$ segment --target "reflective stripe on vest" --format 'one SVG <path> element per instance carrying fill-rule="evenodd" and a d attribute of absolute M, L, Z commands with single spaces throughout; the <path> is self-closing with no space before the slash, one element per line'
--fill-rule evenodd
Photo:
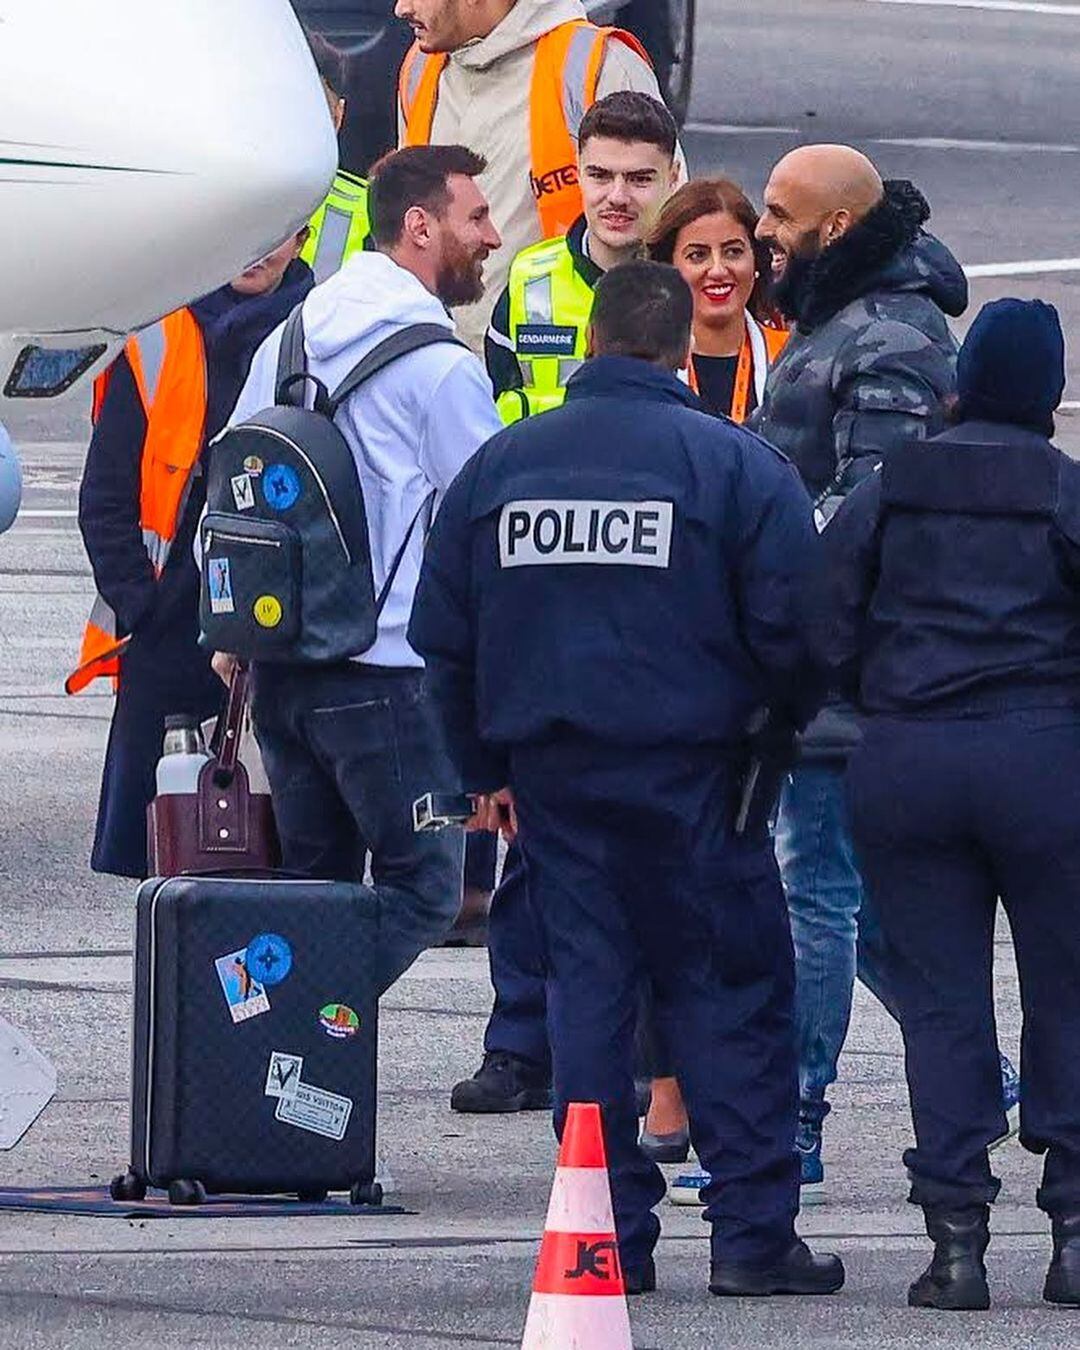
<path fill-rule="evenodd" d="M 588 323 L 593 303 L 593 289 L 576 268 L 573 254 L 565 237 L 532 246 L 518 254 L 511 267 L 509 282 L 509 335 L 523 375 L 524 389 L 505 392 L 498 400 L 500 413 L 506 423 L 562 405 L 566 383 L 585 359 Z"/>
<path fill-rule="evenodd" d="M 140 490 L 140 523 L 143 545 L 158 577 L 168 560 L 202 446 L 207 398 L 205 351 L 201 331 L 190 310 L 184 308 L 128 339 L 125 350 L 146 419 L 146 432 L 141 455 Z M 129 638 L 118 638 L 116 615 L 101 595 L 97 595 L 84 633 L 78 666 L 64 685 L 69 694 L 77 693 L 99 677 L 119 678 L 120 658 Z M 95 412 L 99 412 L 108 386 L 108 371 L 95 391 Z"/>
<path fill-rule="evenodd" d="M 328 198 L 317 210 L 309 223 L 310 234 L 300 254 L 301 259 L 313 269 L 316 283 L 320 283 L 339 270 L 345 261 L 355 253 L 362 251 L 370 231 L 368 204 L 368 185 L 366 181 L 344 171 L 338 171 Z"/>
<path fill-rule="evenodd" d="M 564 235 L 583 211 L 578 177 L 576 137 L 582 118 L 596 100 L 600 72 L 609 40 L 624 42 L 650 65 L 646 51 L 633 35 L 616 28 L 599 28 L 585 20 L 570 20 L 540 37 L 536 44 L 530 102 L 530 177 L 544 239 Z M 399 101 L 405 130 L 403 141 L 407 146 L 431 143 L 440 78 L 448 60 L 447 54 L 425 54 L 415 44 L 403 63 L 399 83 Z"/>
<path fill-rule="evenodd" d="M 743 424 L 750 412 L 749 395 L 752 381 L 755 393 L 756 407 L 762 404 L 768 371 L 788 341 L 788 330 L 774 328 L 758 323 L 747 310 L 745 314 L 746 331 L 739 355 L 731 404 L 728 414 L 735 423 Z M 692 356 L 686 380 L 695 393 L 701 393 Z"/>

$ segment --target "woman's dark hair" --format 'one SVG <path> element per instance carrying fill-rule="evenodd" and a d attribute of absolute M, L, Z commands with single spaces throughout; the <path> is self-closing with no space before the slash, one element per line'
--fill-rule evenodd
<path fill-rule="evenodd" d="M 730 214 L 745 231 L 753 251 L 757 276 L 748 303 L 749 312 L 760 321 L 779 326 L 781 317 L 769 299 L 771 276 L 771 253 L 769 247 L 754 237 L 759 216 L 751 201 L 737 184 L 727 178 L 694 179 L 678 189 L 663 207 L 646 242 L 650 258 L 673 265 L 676 240 L 682 230 L 705 216 L 722 213 Z"/>

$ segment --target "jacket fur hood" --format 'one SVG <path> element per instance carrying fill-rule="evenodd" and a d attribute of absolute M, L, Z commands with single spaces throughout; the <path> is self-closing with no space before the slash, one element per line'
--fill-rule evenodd
<path fill-rule="evenodd" d="M 945 313 L 955 317 L 966 309 L 968 297 L 967 281 L 961 266 L 944 244 L 921 228 L 930 217 L 930 207 L 920 191 L 907 180 L 888 180 L 882 201 L 866 217 L 820 254 L 811 269 L 799 307 L 798 326 L 802 332 L 813 331 L 854 300 L 876 291 L 923 291 Z"/>

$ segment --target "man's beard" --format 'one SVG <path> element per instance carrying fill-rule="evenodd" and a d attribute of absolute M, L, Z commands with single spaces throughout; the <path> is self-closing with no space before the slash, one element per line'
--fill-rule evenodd
<path fill-rule="evenodd" d="M 773 302 L 785 318 L 798 320 L 807 294 L 810 276 L 821 250 L 816 231 L 809 231 L 801 237 L 795 249 L 787 259 L 784 270 L 780 276 L 772 282 L 770 294 Z"/>
<path fill-rule="evenodd" d="M 477 264 L 477 257 L 466 252 L 463 247 L 455 243 L 453 250 L 447 249 L 436 277 L 436 295 L 448 309 L 478 302 L 484 295 L 483 283 Z"/>

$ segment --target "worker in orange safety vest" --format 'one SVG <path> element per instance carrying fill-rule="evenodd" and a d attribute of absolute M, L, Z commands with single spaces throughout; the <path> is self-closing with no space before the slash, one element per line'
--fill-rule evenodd
<path fill-rule="evenodd" d="M 256 349 L 312 287 L 311 271 L 297 256 L 306 238 L 306 228 L 225 286 L 130 337 L 119 357 L 95 383 L 92 436 L 80 490 L 79 523 L 98 591 L 84 634 L 78 664 L 64 686 L 73 695 L 102 677 L 110 680 L 117 695 L 107 751 L 91 866 L 97 871 L 142 878 L 146 873 L 146 807 L 151 799 L 167 714 L 183 714 L 202 720 L 219 711 L 224 690 L 210 668 L 210 655 L 198 649 L 198 573 L 191 548 L 205 496 L 200 462 L 204 449 L 231 412 Z"/>

